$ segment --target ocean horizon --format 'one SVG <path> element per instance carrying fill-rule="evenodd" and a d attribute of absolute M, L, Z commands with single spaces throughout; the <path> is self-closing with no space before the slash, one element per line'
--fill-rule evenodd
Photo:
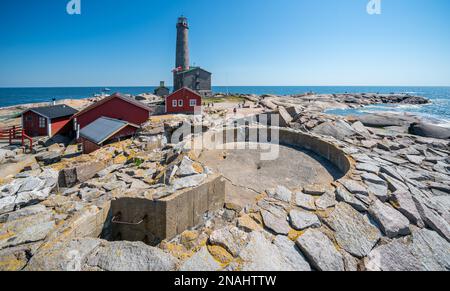
<path fill-rule="evenodd" d="M 345 93 L 408 93 L 412 95 L 421 96 L 430 99 L 432 103 L 427 105 L 372 105 L 357 109 L 337 110 L 327 110 L 328 113 L 340 115 L 357 115 L 383 111 L 388 112 L 400 113 L 405 112 L 415 114 L 443 125 L 450 126 L 450 87 L 440 86 L 442 87 L 414 86 L 213 86 L 213 93 L 255 94 L 259 95 L 264 94 L 285 95 L 300 94 L 308 92 L 312 92 L 320 94 Z M 33 103 L 50 102 L 54 97 L 56 100 L 71 99 L 81 99 L 91 97 L 96 94 L 100 94 L 105 87 L 25 87 L 21 88 L 0 88 L 0 108 L 24 104 Z M 119 92 L 125 94 L 137 95 L 143 93 L 152 93 L 156 86 L 137 86 L 135 87 L 106 87 L 112 92 Z M 169 85 L 168 88 L 173 89 Z"/>

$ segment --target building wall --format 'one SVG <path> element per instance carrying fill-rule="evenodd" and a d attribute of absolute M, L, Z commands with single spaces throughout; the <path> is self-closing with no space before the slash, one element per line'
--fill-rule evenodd
<path fill-rule="evenodd" d="M 180 90 L 166 97 L 166 112 L 170 114 L 171 113 L 180 113 L 193 114 L 194 112 L 195 106 L 190 106 L 190 100 L 192 99 L 196 100 L 196 105 L 201 107 L 202 103 L 202 97 L 197 94 L 188 90 Z M 177 105 L 175 108 L 173 105 L 173 101 L 175 100 L 177 101 Z M 179 100 L 183 100 L 183 104 L 180 108 L 179 104 Z"/>
<path fill-rule="evenodd" d="M 66 134 L 73 130 L 72 122 L 71 121 L 71 117 L 64 117 L 60 118 L 56 118 L 51 120 L 51 132 L 52 136 L 56 135 L 57 134 Z"/>
<path fill-rule="evenodd" d="M 114 135 L 105 142 L 106 145 L 107 143 L 118 139 L 121 138 L 129 137 L 135 135 L 137 128 L 136 128 L 132 126 L 127 126 L 119 132 Z"/>
<path fill-rule="evenodd" d="M 135 124 L 140 125 L 148 121 L 150 115 L 149 111 L 132 104 L 123 100 L 119 98 L 114 98 L 76 117 L 77 118 L 77 122 L 80 126 L 80 130 L 89 124 L 101 117 L 107 117 L 126 121 Z"/>
<path fill-rule="evenodd" d="M 211 73 L 208 72 L 200 68 L 195 69 L 184 73 L 175 73 L 174 80 L 174 92 L 184 87 L 190 88 L 191 90 L 198 91 L 211 91 Z"/>
<path fill-rule="evenodd" d="M 88 154 L 93 152 L 101 148 L 100 146 L 82 137 L 80 139 L 80 143 L 82 144 L 83 148 L 83 152 L 84 154 Z"/>
<path fill-rule="evenodd" d="M 45 118 L 45 127 L 40 129 L 39 124 L 39 117 L 42 117 L 34 112 L 30 111 L 27 112 L 25 112 L 22 116 L 22 122 L 23 122 L 22 126 L 25 131 L 26 134 L 31 137 L 42 136 L 47 136 L 48 134 L 48 122 L 47 118 L 44 117 L 42 118 Z"/>
<path fill-rule="evenodd" d="M 128 126 L 123 129 L 111 137 L 106 141 L 102 144 L 108 144 L 116 141 L 120 138 L 126 138 L 132 136 L 136 133 L 137 130 L 138 129 L 132 126 Z M 83 152 L 84 154 L 88 154 L 93 152 L 101 148 L 101 146 L 94 143 L 85 138 L 81 137 L 80 136 L 79 142 L 82 143 L 83 147 Z"/>
<path fill-rule="evenodd" d="M 156 89 L 155 88 L 155 92 L 154 90 L 155 95 L 162 97 L 168 96 L 170 94 L 170 90 L 166 87 L 160 87 Z"/>

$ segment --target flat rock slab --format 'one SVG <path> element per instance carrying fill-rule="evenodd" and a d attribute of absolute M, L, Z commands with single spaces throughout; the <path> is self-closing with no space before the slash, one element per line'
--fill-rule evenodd
<path fill-rule="evenodd" d="M 240 258 L 243 262 L 241 267 L 242 271 L 294 271 L 297 266 L 292 264 L 278 247 L 270 242 L 261 232 L 252 232 L 249 238 L 249 242 L 240 254 Z"/>
<path fill-rule="evenodd" d="M 357 163 L 356 165 L 356 169 L 360 171 L 364 171 L 369 173 L 378 174 L 380 170 L 380 169 L 376 164 L 372 163 L 365 162 L 367 163 Z"/>
<path fill-rule="evenodd" d="M 290 190 L 283 186 L 278 186 L 274 189 L 270 189 L 266 191 L 269 197 L 275 199 L 285 202 L 290 203 L 292 198 L 292 193 Z"/>
<path fill-rule="evenodd" d="M 321 210 L 325 210 L 334 206 L 335 206 L 336 202 L 335 192 L 327 191 L 325 194 L 318 198 L 315 202 L 317 209 Z"/>
<path fill-rule="evenodd" d="M 172 271 L 176 269 L 177 261 L 175 258 L 158 248 L 148 246 L 141 242 L 128 242 L 122 241 L 120 242 L 111 242 L 104 245 L 100 246 L 98 250 L 88 259 L 87 264 L 92 267 L 107 271 Z"/>
<path fill-rule="evenodd" d="M 338 244 L 349 253 L 359 258 L 365 257 L 372 249 L 381 237 L 381 234 L 377 227 L 369 222 L 368 218 L 358 212 L 349 205 L 345 203 L 338 203 L 331 215 L 326 219 L 326 223 L 335 231 L 335 237 Z"/>
<path fill-rule="evenodd" d="M 409 220 L 398 211 L 389 205 L 385 204 L 378 200 L 376 200 L 375 203 L 370 206 L 369 211 L 370 214 L 375 220 L 378 223 L 384 234 L 390 238 L 393 238 L 406 235 L 410 233 L 409 224 Z"/>
<path fill-rule="evenodd" d="M 392 198 L 391 199 L 394 204 L 397 210 L 401 212 L 404 216 L 408 218 L 412 224 L 415 224 L 421 227 L 425 226 L 424 225 L 412 196 L 409 192 L 399 191 L 392 194 Z"/>
<path fill-rule="evenodd" d="M 412 237 L 411 251 L 420 261 L 425 270 L 430 271 L 446 271 L 450 270 L 450 243 L 448 242 L 437 233 L 433 231 L 426 229 L 423 229 L 413 232 Z"/>
<path fill-rule="evenodd" d="M 0 226 L 0 249 L 36 242 L 44 240 L 46 237 L 55 226 L 51 213 L 41 213 L 34 215 L 30 216 L 20 219 L 8 222 Z"/>
<path fill-rule="evenodd" d="M 26 268 L 27 271 L 80 271 L 84 270 L 86 262 L 90 255 L 103 243 L 108 243 L 99 239 L 89 238 L 82 238 L 68 241 L 62 241 L 57 243 L 51 248 L 43 248 L 36 253 L 31 259 Z"/>
<path fill-rule="evenodd" d="M 218 271 L 222 269 L 222 267 L 219 262 L 216 261 L 212 255 L 208 251 L 207 247 L 202 247 L 200 250 L 182 264 L 179 270 L 182 271 Z"/>
<path fill-rule="evenodd" d="M 342 255 L 338 252 L 330 239 L 320 231 L 310 229 L 297 239 L 296 244 L 307 258 L 311 265 L 318 270 L 323 271 L 344 271 L 345 269 Z"/>
<path fill-rule="evenodd" d="M 344 202 L 350 205 L 355 209 L 358 211 L 363 212 L 367 211 L 367 205 L 360 200 L 355 197 L 354 195 L 349 192 L 342 186 L 338 186 L 336 190 L 336 197 L 337 201 L 342 202 Z"/>
<path fill-rule="evenodd" d="M 314 198 L 310 195 L 305 194 L 301 192 L 296 192 L 295 195 L 295 203 L 297 206 L 302 208 L 306 210 L 310 210 L 312 211 L 316 210 L 315 202 Z"/>
<path fill-rule="evenodd" d="M 311 267 L 304 256 L 295 244 L 295 243 L 285 236 L 280 235 L 275 238 L 273 243 L 280 251 L 286 261 L 292 266 L 292 270 L 297 271 L 311 271 Z"/>
<path fill-rule="evenodd" d="M 299 230 L 303 230 L 310 227 L 315 228 L 321 227 L 321 223 L 319 219 L 315 214 L 303 211 L 297 210 L 291 210 L 289 214 L 291 224 L 294 229 Z"/>
<path fill-rule="evenodd" d="M 383 271 L 448 271 L 450 268 L 450 243 L 433 231 L 425 229 L 414 231 L 410 239 L 397 239 L 385 245 L 375 248 L 368 256 L 365 261 L 366 270 Z"/>
<path fill-rule="evenodd" d="M 281 234 L 286 235 L 289 233 L 290 229 L 289 225 L 287 221 L 287 215 L 280 216 L 276 216 L 276 215 L 268 211 L 262 209 L 261 213 L 265 227 L 266 227 L 270 230 L 271 230 L 277 234 Z"/>
<path fill-rule="evenodd" d="M 423 271 L 423 269 L 418 258 L 412 255 L 407 245 L 400 240 L 395 240 L 390 243 L 376 248 L 370 252 L 368 256 L 365 260 L 365 264 L 366 270 L 371 271 Z"/>
<path fill-rule="evenodd" d="M 362 184 L 356 181 L 348 179 L 342 179 L 338 181 L 340 182 L 339 183 L 343 185 L 350 193 L 354 194 L 358 194 L 367 196 L 369 194 L 368 191 L 367 187 L 366 187 Z"/>
<path fill-rule="evenodd" d="M 214 245 L 218 245 L 224 248 L 229 252 L 235 257 L 237 257 L 242 249 L 246 244 L 248 240 L 248 234 L 234 226 L 228 226 L 226 227 L 212 232 L 209 238 L 210 243 Z"/>

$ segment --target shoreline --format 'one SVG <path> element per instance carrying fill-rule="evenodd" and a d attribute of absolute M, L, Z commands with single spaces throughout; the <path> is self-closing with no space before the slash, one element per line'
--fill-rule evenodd
<path fill-rule="evenodd" d="M 396 108 L 415 106 L 421 107 L 433 105 L 433 100 L 420 96 L 413 95 L 412 92 L 408 93 L 395 93 L 389 94 L 369 93 L 341 93 L 325 94 L 305 93 L 286 95 L 263 94 L 259 95 L 255 94 L 227 93 L 215 93 L 212 98 L 223 99 L 223 97 L 236 97 L 253 101 L 258 100 L 269 101 L 276 98 L 275 105 L 283 105 L 290 100 L 294 100 L 292 106 L 301 105 L 306 112 L 318 113 L 335 116 L 335 118 L 350 119 L 357 119 L 361 116 L 373 116 L 386 117 L 393 120 L 397 117 L 411 119 L 410 124 L 414 122 L 425 123 L 444 128 L 450 128 L 450 121 L 444 117 L 438 118 L 434 116 L 428 117 L 423 114 L 409 111 L 383 111 L 362 112 L 366 107 L 391 105 Z M 20 113 L 25 110 L 30 108 L 42 106 L 48 106 L 51 102 L 37 102 L 35 103 L 20 104 L 4 107 L 0 107 L 0 122 L 5 126 L 20 125 Z M 84 108 L 106 96 L 94 96 L 77 99 L 64 99 L 56 101 L 56 104 L 65 104 L 79 110 Z M 155 95 L 147 93 L 141 93 L 132 96 L 138 100 L 146 102 L 150 100 L 155 101 Z M 351 111 L 344 114 L 335 113 L 336 110 Z M 357 110 L 363 114 L 352 114 L 351 110 Z M 240 103 L 234 99 L 227 103 Z"/>

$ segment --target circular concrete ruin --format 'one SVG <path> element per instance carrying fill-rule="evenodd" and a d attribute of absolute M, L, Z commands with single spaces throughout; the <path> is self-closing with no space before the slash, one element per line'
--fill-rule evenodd
<path fill-rule="evenodd" d="M 335 181 L 345 176 L 351 167 L 350 161 L 342 150 L 333 144 L 315 136 L 285 128 L 257 126 L 259 127 L 238 127 L 229 129 L 210 131 L 199 137 L 194 138 L 187 146 L 192 147 L 199 160 L 215 172 L 221 174 L 227 180 L 226 201 L 243 206 L 254 201 L 255 196 L 271 188 L 281 185 L 294 190 L 300 190 L 307 186 L 319 185 L 325 188 Z"/>

